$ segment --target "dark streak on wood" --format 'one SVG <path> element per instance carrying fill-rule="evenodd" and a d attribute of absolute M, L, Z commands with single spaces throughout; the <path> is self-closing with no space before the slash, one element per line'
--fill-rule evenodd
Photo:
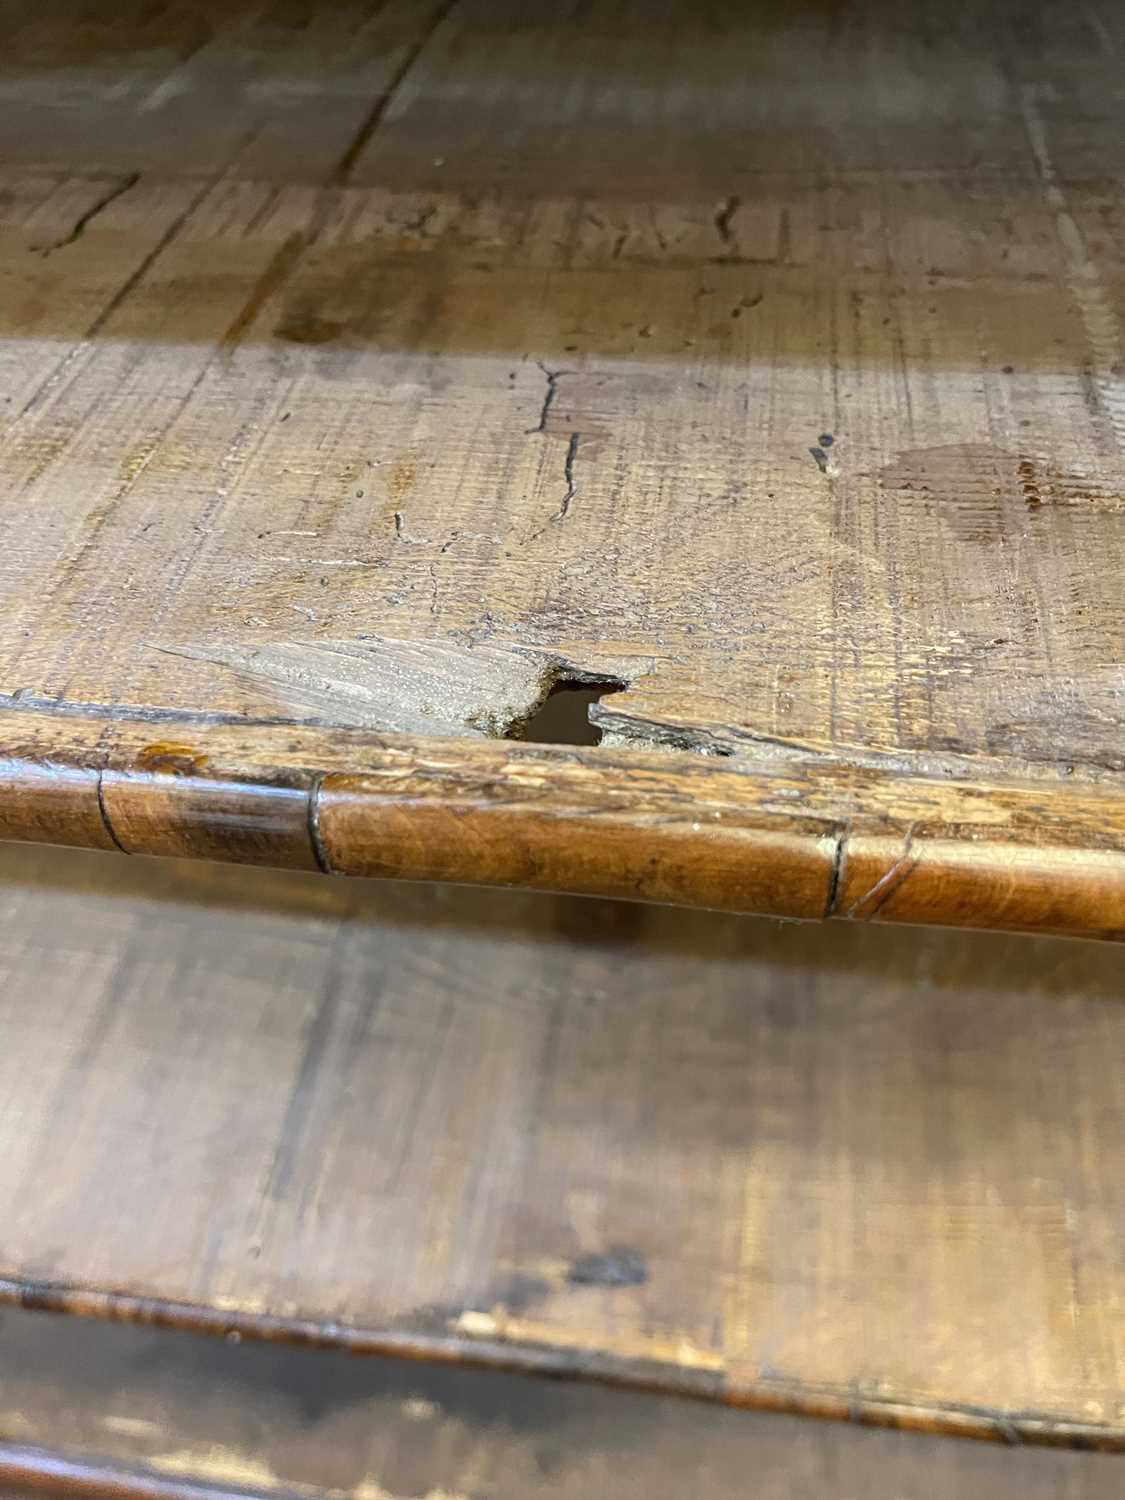
<path fill-rule="evenodd" d="M 241 342 L 248 329 L 252 327 L 262 309 L 290 278 L 313 237 L 310 233 L 294 232 L 284 241 L 255 283 L 245 304 L 220 340 L 220 348 L 226 353 L 233 351 Z"/>
<path fill-rule="evenodd" d="M 357 163 L 372 139 L 396 94 L 438 29 L 453 10 L 456 0 L 446 0 L 435 12 L 427 25 L 406 50 L 398 67 L 385 89 L 375 101 L 359 129 L 337 163 L 332 176 L 335 186 L 345 186 L 349 183 Z"/>

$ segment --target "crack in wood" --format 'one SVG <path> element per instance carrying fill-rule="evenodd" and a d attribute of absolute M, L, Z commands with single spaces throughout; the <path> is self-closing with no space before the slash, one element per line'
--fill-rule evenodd
<path fill-rule="evenodd" d="M 141 179 L 140 172 L 132 172 L 121 179 L 76 220 L 68 234 L 46 246 L 39 248 L 37 253 L 45 258 L 58 250 L 69 246 L 81 238 L 90 223 L 112 204 L 133 188 Z"/>

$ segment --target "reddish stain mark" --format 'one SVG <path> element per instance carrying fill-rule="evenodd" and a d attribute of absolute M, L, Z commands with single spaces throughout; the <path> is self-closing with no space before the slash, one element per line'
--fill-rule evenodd
<path fill-rule="evenodd" d="M 1014 458 L 983 444 L 952 444 L 907 451 L 880 472 L 881 488 L 923 496 L 926 501 L 940 507 L 941 518 L 958 539 L 970 543 L 990 544 L 998 541 L 1005 531 L 1004 496 L 1014 488 Z"/>
<path fill-rule="evenodd" d="M 953 444 L 906 451 L 879 473 L 882 490 L 917 495 L 934 508 L 956 539 L 973 544 L 996 544 L 1007 534 L 1025 532 L 1029 518 L 1045 506 L 1125 513 L 1125 502 L 1120 489 L 1085 476 L 1063 473 L 1042 460 L 993 448 L 986 444 Z"/>
<path fill-rule="evenodd" d="M 412 454 L 407 453 L 399 457 L 394 466 L 389 483 L 389 496 L 394 507 L 398 508 L 414 486 L 417 474 L 417 461 Z"/>

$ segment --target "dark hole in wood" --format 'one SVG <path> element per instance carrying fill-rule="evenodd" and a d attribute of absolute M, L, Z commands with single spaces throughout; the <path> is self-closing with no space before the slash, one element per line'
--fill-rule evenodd
<path fill-rule="evenodd" d="M 521 736 L 525 740 L 539 743 L 593 746 L 601 741 L 601 730 L 589 720 L 590 707 L 606 696 L 623 690 L 627 684 L 612 678 L 579 681 L 560 678 L 554 684 L 546 700 L 524 725 Z"/>

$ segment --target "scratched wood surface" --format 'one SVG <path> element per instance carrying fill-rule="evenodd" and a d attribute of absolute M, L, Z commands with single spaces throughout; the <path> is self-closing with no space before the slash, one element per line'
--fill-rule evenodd
<path fill-rule="evenodd" d="M 593 2 L 530 7 L 513 0 L 255 0 L 31 5 L 0 15 L 0 704 L 40 715 L 44 750 L 68 714 L 160 722 L 172 741 L 217 717 L 458 737 L 518 735 L 555 678 L 587 677 L 621 689 L 592 708 L 607 744 L 709 751 L 750 775 L 760 755 L 903 767 L 912 774 L 1092 787 L 1111 797 L 1123 760 L 1125 489 L 1120 177 L 1125 158 L 1121 13 L 1107 1 L 1005 0 L 983 12 L 877 0 L 831 6 Z"/>
<path fill-rule="evenodd" d="M 1116 949 L 1100 944 L 902 929 L 814 928 L 573 898 L 365 881 L 10 845 L 0 859 L 0 1289 L 4 1301 L 368 1350 L 562 1372 L 748 1404 L 1001 1439 L 1125 1445 L 1125 1275 L 1122 1270 L 1125 983 Z"/>
<path fill-rule="evenodd" d="M 208 1340 L 159 1329 L 121 1326 L 0 1311 L 0 1493 L 42 1493 L 179 1500 L 248 1492 L 272 1497 L 311 1493 L 365 1500 L 679 1500 L 687 1493 L 709 1500 L 742 1500 L 750 1480 L 755 1500 L 977 1500 L 1118 1500 L 1123 1460 L 1116 1456 L 990 1445 L 753 1412 L 506 1373 L 436 1367 L 281 1346 Z"/>

